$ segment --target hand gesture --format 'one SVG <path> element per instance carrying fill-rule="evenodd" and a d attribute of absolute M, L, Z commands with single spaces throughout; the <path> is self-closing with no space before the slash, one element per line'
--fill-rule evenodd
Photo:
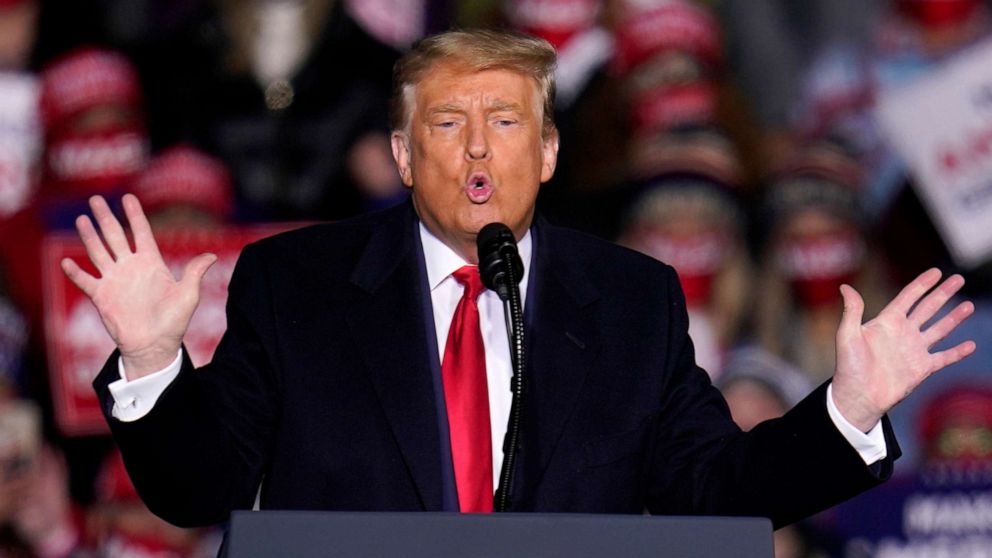
<path fill-rule="evenodd" d="M 923 328 L 963 285 L 965 280 L 959 275 L 953 275 L 934 289 L 941 277 L 940 270 L 930 269 L 906 286 L 872 321 L 862 324 L 864 305 L 862 297 L 851 286 L 843 285 L 841 291 L 844 301 L 844 313 L 836 337 L 837 367 L 833 382 L 833 399 L 839 411 L 853 425 L 867 433 L 887 412 L 934 372 L 959 361 L 974 352 L 976 344 L 969 340 L 947 350 L 931 353 L 930 348 L 943 339 L 974 311 L 974 305 L 968 301 L 960 303 L 950 312 L 929 327 Z"/>
<path fill-rule="evenodd" d="M 132 231 L 136 248 L 132 251 L 124 230 L 101 196 L 90 197 L 90 206 L 102 234 L 102 240 L 90 219 L 84 215 L 77 218 L 76 226 L 89 258 L 99 272 L 99 279 L 84 271 L 71 259 L 66 258 L 60 263 L 64 272 L 94 303 L 108 332 L 121 352 L 127 377 L 132 380 L 164 368 L 174 361 L 199 300 L 199 288 L 203 276 L 217 258 L 212 254 L 201 254 L 187 263 L 180 281 L 174 278 L 162 258 L 138 199 L 128 193 L 122 200 L 126 216 Z"/>

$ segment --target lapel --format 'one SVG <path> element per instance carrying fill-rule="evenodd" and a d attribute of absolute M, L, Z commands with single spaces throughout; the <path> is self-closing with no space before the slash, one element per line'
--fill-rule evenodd
<path fill-rule="evenodd" d="M 521 435 L 524 445 L 513 500 L 521 503 L 530 501 L 557 446 L 567 420 L 574 413 L 587 372 L 594 363 L 601 337 L 596 325 L 595 312 L 599 291 L 588 279 L 580 263 L 569 257 L 571 246 L 559 240 L 560 234 L 539 218 L 532 229 L 535 241 L 525 319 L 526 342 L 529 362 L 528 369 L 529 376 Z"/>
<path fill-rule="evenodd" d="M 441 510 L 441 454 L 429 347 L 434 345 L 427 337 L 435 335 L 427 327 L 423 301 L 429 295 L 420 262 L 423 258 L 417 237 L 416 219 L 411 203 L 395 211 L 400 217 L 386 219 L 376 226 L 350 279 L 360 292 L 348 322 L 368 369 L 370 378 L 400 449 L 424 510 Z"/>

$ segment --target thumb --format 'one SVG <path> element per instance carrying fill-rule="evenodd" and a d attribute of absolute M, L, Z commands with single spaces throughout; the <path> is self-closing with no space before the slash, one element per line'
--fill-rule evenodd
<path fill-rule="evenodd" d="M 844 306 L 840 327 L 838 333 L 844 334 L 856 331 L 862 324 L 864 308 L 864 301 L 860 294 L 853 288 L 847 284 L 843 284 L 840 288 Z"/>
<path fill-rule="evenodd" d="M 192 287 L 198 290 L 203 277 L 207 271 L 217 260 L 217 255 L 210 253 L 204 253 L 194 258 L 187 263 L 180 281 L 186 288 Z"/>

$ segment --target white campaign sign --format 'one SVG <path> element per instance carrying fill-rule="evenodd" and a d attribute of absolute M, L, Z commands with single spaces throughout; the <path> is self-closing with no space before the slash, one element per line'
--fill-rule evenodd
<path fill-rule="evenodd" d="M 974 267 L 992 258 L 992 40 L 983 42 L 959 54 L 944 64 L 909 85 L 880 93 L 876 113 L 884 133 L 914 174 L 914 184 L 956 262 L 964 267 Z"/>
<path fill-rule="evenodd" d="M 0 219 L 13 214 L 27 205 L 34 192 L 35 185 L 32 177 L 36 169 L 41 151 L 41 132 L 37 106 L 38 102 L 38 86 L 36 78 L 27 74 L 7 73 L 0 73 Z"/>

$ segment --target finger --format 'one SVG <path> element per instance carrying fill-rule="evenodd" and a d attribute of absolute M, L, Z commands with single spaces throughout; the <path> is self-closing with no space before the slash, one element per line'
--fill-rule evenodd
<path fill-rule="evenodd" d="M 204 253 L 194 258 L 186 265 L 180 282 L 186 288 L 193 288 L 198 289 L 204 275 L 217 259 L 216 255 L 209 253 Z"/>
<path fill-rule="evenodd" d="M 138 198 L 132 194 L 126 194 L 122 200 L 124 210 L 128 220 L 129 225 L 134 237 L 136 251 L 146 251 L 158 255 L 159 253 L 157 245 L 149 223 L 144 213 Z"/>
<path fill-rule="evenodd" d="M 929 321 L 964 284 L 964 280 L 962 276 L 955 274 L 947 279 L 925 297 L 911 312 L 908 317 L 911 322 L 918 327 L 922 327 L 925 323 Z"/>
<path fill-rule="evenodd" d="M 976 348 L 975 342 L 970 340 L 961 343 L 949 349 L 933 354 L 933 366 L 932 370 L 935 372 L 960 361 L 973 353 Z"/>
<path fill-rule="evenodd" d="M 929 347 L 939 342 L 947 336 L 975 311 L 974 304 L 969 301 L 966 301 L 961 303 L 950 312 L 926 330 L 924 332 L 924 337 Z"/>
<path fill-rule="evenodd" d="M 98 284 L 98 280 L 91 275 L 80 268 L 79 265 L 69 258 L 63 258 L 60 263 L 62 269 L 69 279 L 89 297 L 92 298 L 94 292 Z"/>
<path fill-rule="evenodd" d="M 886 306 L 885 310 L 889 310 L 896 311 L 905 316 L 921 297 L 923 297 L 939 280 L 941 276 L 940 270 L 935 268 L 931 268 L 917 277 L 917 278 L 904 287 L 900 293 Z"/>
<path fill-rule="evenodd" d="M 114 255 L 115 259 L 131 253 L 130 247 L 122 226 L 112 212 L 105 199 L 101 196 L 92 196 L 89 200 L 91 209 L 99 225 L 104 238 Z"/>
<path fill-rule="evenodd" d="M 77 230 L 87 252 L 89 258 L 101 273 L 106 269 L 113 265 L 114 261 L 108 252 L 102 240 L 96 231 L 91 220 L 86 215 L 82 215 L 77 218 L 75 223 Z"/>
<path fill-rule="evenodd" d="M 857 331 L 862 324 L 864 308 L 864 302 L 862 297 L 855 289 L 845 284 L 840 287 L 840 291 L 842 296 L 844 305 L 842 318 L 838 333 L 839 335 L 844 336 Z"/>

